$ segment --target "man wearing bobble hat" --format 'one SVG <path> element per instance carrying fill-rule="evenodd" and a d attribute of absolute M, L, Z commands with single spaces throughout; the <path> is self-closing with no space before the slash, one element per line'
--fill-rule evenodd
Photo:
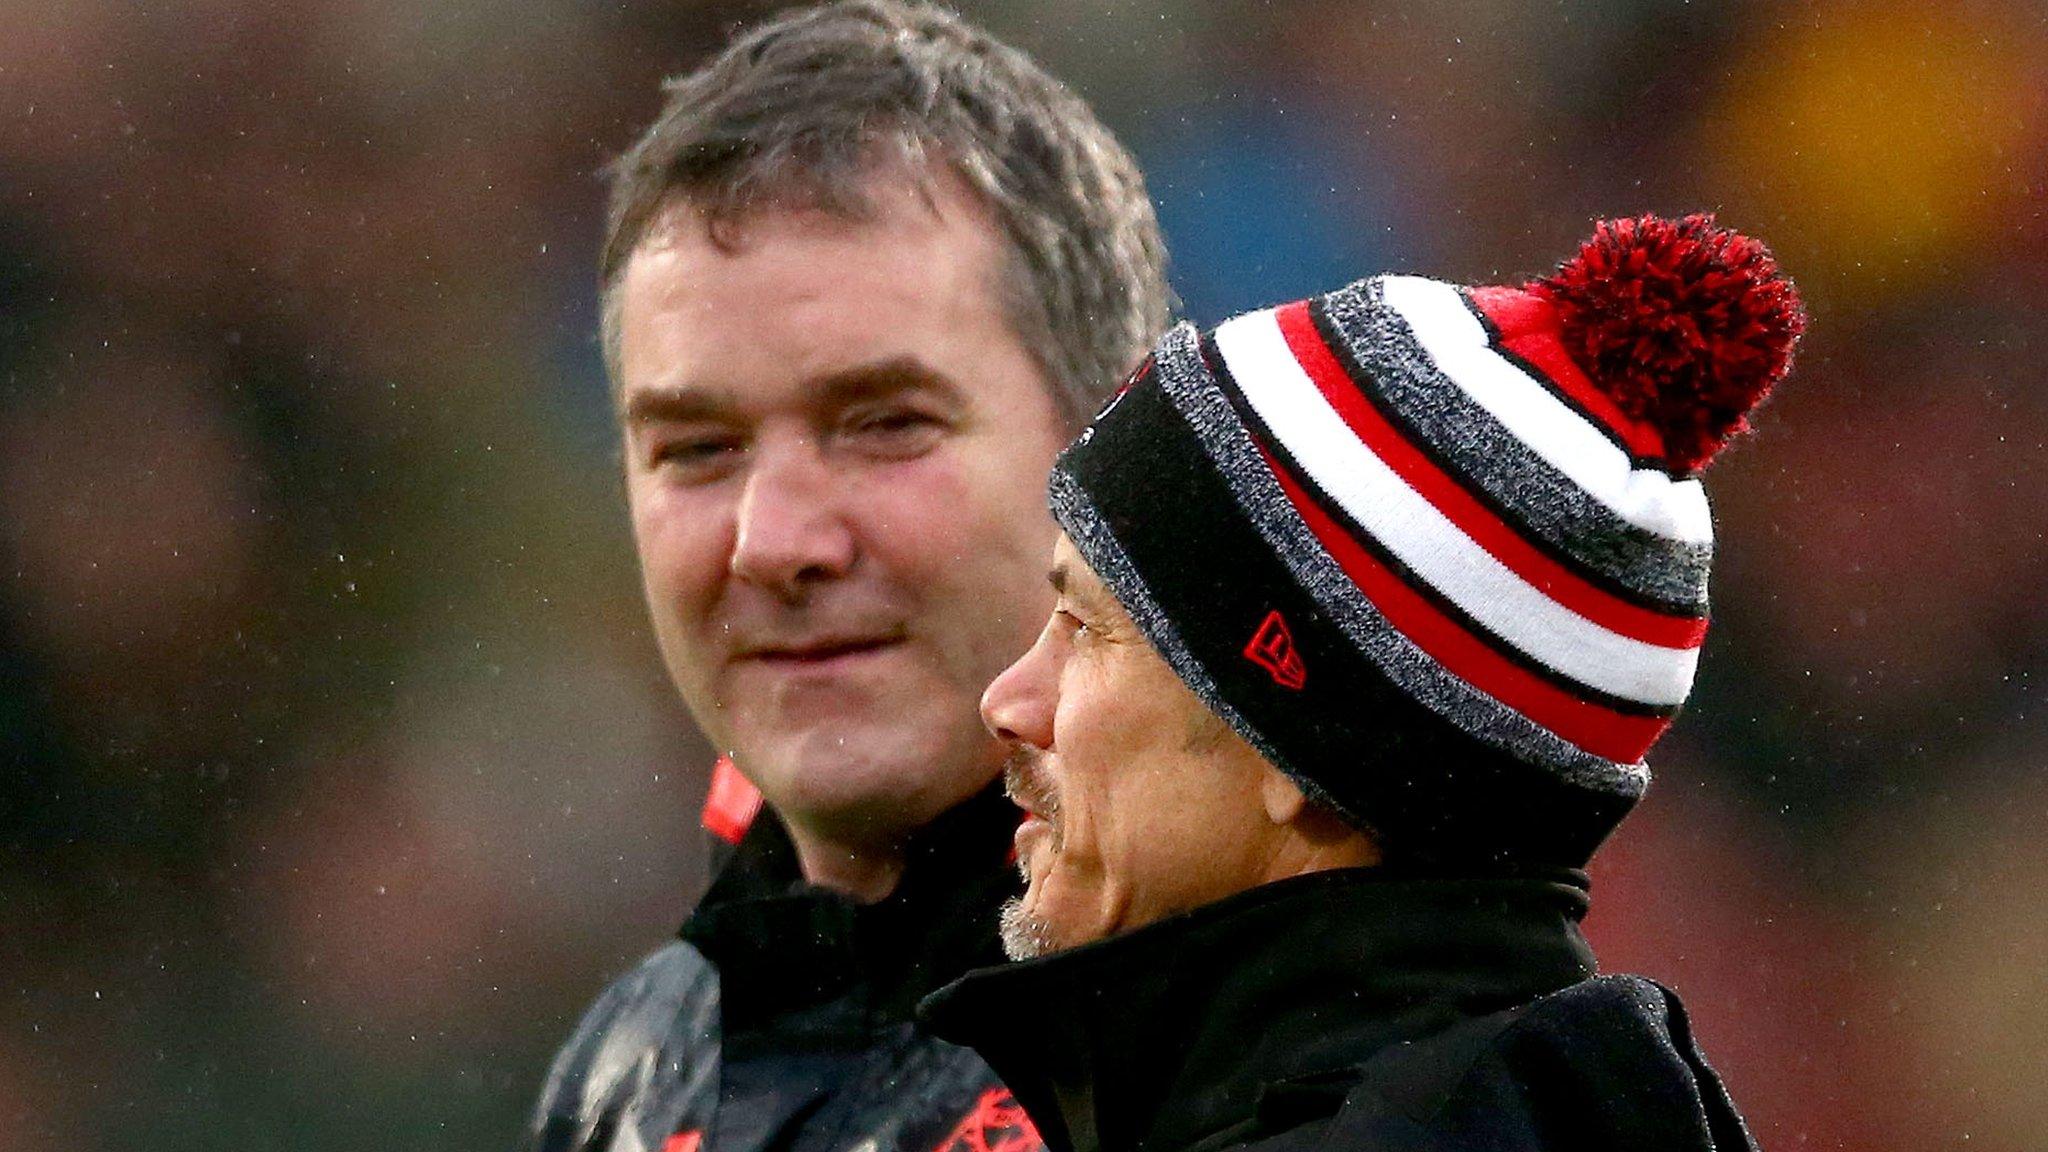
<path fill-rule="evenodd" d="M 1008 786 L 1027 817 L 1015 841 L 1028 890 L 1004 912 L 1010 965 L 972 973 L 924 1002 L 936 1034 L 980 1050 L 1057 1149 L 1749 1149 L 1754 1145 L 1671 992 L 1642 977 L 1600 975 L 1578 925 L 1589 905 L 1584 866 L 1647 786 L 1645 755 L 1687 697 L 1706 624 L 1711 522 L 1699 474 L 1787 370 L 1804 319 L 1797 296 L 1763 245 L 1698 216 L 1607 221 L 1558 272 L 1520 287 L 1465 288 L 1391 275 L 1226 322 L 1210 333 L 1177 327 L 1054 467 L 1050 504 L 1063 529 L 1050 570 L 1059 603 L 1034 646 L 987 689 L 983 717 L 1015 750 Z"/>

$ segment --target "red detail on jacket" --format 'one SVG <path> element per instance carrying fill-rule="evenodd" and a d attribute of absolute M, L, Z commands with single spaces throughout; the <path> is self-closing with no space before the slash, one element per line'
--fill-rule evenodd
<path fill-rule="evenodd" d="M 1244 656 L 1267 671 L 1277 685 L 1293 690 L 1301 690 L 1305 684 L 1305 666 L 1297 651 L 1290 631 L 1281 613 L 1276 609 L 1269 612 L 1243 651 Z"/>
<path fill-rule="evenodd" d="M 698 1130 L 687 1130 L 670 1136 L 663 1144 L 661 1152 L 699 1152 L 702 1144 L 702 1132 Z"/>
<path fill-rule="evenodd" d="M 757 788 L 741 774 L 729 757 L 720 756 L 713 768 L 709 791 L 701 816 L 701 824 L 708 831 L 730 844 L 738 844 L 759 812 L 763 799 Z M 662 1152 L 676 1152 L 666 1146 Z"/>
<path fill-rule="evenodd" d="M 946 1138 L 937 1145 L 933 1152 L 1041 1152 L 1045 1145 L 1029 1118 L 1008 1089 L 998 1086 L 985 1090 L 972 1109 Z"/>

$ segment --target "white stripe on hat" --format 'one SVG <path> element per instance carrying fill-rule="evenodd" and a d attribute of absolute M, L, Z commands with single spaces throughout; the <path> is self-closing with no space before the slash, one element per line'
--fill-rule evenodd
<path fill-rule="evenodd" d="M 1490 346 L 1485 329 L 1451 285 L 1419 277 L 1390 275 L 1381 279 L 1384 300 L 1403 316 L 1423 349 L 1447 377 L 1554 468 L 1630 524 L 1661 536 L 1693 544 L 1712 544 L 1711 516 L 1703 487 L 1695 477 L 1678 481 L 1659 469 L 1635 469 L 1628 455 L 1590 422 Z"/>
<path fill-rule="evenodd" d="M 1258 415 L 1312 481 L 1415 574 L 1485 628 L 1515 648 L 1577 682 L 1610 695 L 1657 706 L 1676 706 L 1687 698 L 1699 651 L 1654 645 L 1608 630 L 1556 602 L 1486 551 L 1397 474 L 1351 431 L 1293 356 L 1272 309 L 1230 319 L 1215 330 L 1214 340 L 1239 388 Z"/>

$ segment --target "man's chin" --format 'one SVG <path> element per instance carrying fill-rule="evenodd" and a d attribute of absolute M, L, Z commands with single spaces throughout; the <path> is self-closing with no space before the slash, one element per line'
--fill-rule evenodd
<path fill-rule="evenodd" d="M 1005 902 L 1000 911 L 1000 939 L 1006 955 L 1013 961 L 1030 960 L 1054 951 L 1047 924 L 1028 910 L 1024 897 L 1015 897 Z"/>

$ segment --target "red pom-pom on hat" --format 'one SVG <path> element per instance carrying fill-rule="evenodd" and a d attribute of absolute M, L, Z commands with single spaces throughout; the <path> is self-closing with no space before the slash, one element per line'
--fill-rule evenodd
<path fill-rule="evenodd" d="M 1806 323 L 1798 293 L 1763 243 L 1717 225 L 1711 214 L 1694 214 L 1675 221 L 1651 215 L 1598 222 L 1593 237 L 1555 273 L 1527 286 L 1557 309 L 1565 349 L 1626 414 L 1660 432 L 1671 469 L 1684 475 L 1699 471 L 1734 437 L 1748 428 L 1748 417 L 1790 369 L 1793 348 Z"/>

